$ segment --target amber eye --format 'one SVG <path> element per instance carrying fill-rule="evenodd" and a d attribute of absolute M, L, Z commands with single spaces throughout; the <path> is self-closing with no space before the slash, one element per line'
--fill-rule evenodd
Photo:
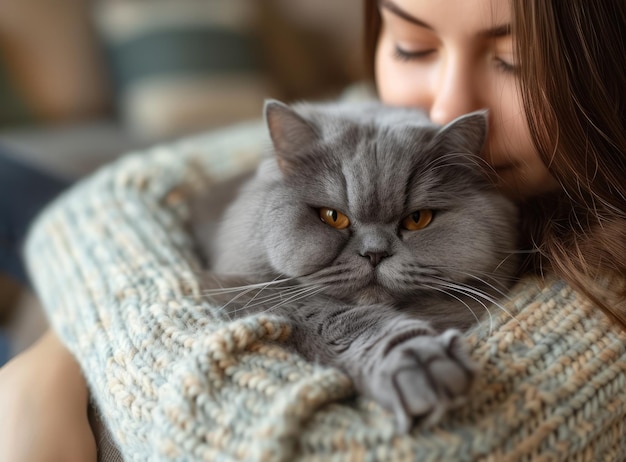
<path fill-rule="evenodd" d="M 334 228 L 339 229 L 345 229 L 350 225 L 350 221 L 347 216 L 340 212 L 334 209 L 326 208 L 319 208 L 319 215 L 322 221 L 327 224 Z"/>
<path fill-rule="evenodd" d="M 417 211 L 406 217 L 402 222 L 402 226 L 406 229 L 411 231 L 415 231 L 423 229 L 431 223 L 433 216 L 432 210 L 426 209 Z"/>

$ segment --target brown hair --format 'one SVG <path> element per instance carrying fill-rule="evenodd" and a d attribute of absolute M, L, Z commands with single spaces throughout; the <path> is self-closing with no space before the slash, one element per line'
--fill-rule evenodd
<path fill-rule="evenodd" d="M 519 80 L 522 98 L 533 141 L 545 164 L 562 186 L 562 190 L 550 197 L 535 198 L 522 205 L 527 237 L 540 251 L 526 263 L 537 271 L 549 268 L 599 305 L 604 311 L 626 327 L 626 48 L 624 32 L 626 28 L 626 2 L 616 0 L 511 0 L 513 37 L 520 66 Z M 381 26 L 377 0 L 365 0 L 366 54 L 370 76 L 374 76 L 375 49 Z M 612 292 L 609 298 L 591 283 L 601 279 L 610 283 Z"/>

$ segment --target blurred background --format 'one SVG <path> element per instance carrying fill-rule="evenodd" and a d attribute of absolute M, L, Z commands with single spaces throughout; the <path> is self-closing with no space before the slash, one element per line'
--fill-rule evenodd
<path fill-rule="evenodd" d="M 42 196 L 52 198 L 58 186 L 69 184 L 129 150 L 260 116 L 264 99 L 270 97 L 286 100 L 333 98 L 352 83 L 364 79 L 362 52 L 362 0 L 2 0 L 0 10 L 0 170 L 0 228 L 0 258 L 6 259 L 20 241 L 14 229 L 9 229 L 7 209 L 17 201 L 39 203 Z M 35 296 L 22 283 L 0 271 L 0 363 L 30 344 L 41 332 L 46 324 Z M 36 170 L 44 180 L 25 182 L 21 166 Z M 6 167 L 16 160 L 17 170 Z"/>

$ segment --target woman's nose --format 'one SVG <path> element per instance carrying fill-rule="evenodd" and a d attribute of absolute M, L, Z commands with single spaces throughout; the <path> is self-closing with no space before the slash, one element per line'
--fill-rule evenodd
<path fill-rule="evenodd" d="M 460 60 L 448 60 L 442 63 L 440 69 L 434 75 L 435 80 L 432 84 L 432 97 L 429 115 L 432 121 L 438 124 L 443 125 L 448 123 L 460 116 L 478 109 L 482 107 L 477 94 L 477 90 L 474 85 L 471 66 L 466 65 Z"/>

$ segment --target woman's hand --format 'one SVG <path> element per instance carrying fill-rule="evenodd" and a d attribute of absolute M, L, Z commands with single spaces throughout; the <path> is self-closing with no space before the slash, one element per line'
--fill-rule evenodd
<path fill-rule="evenodd" d="M 0 369 L 0 460 L 18 462 L 83 462 L 96 461 L 96 444 L 88 419 L 88 393 L 85 381 L 78 365 L 71 354 L 60 342 L 53 332 L 47 332 L 35 345 Z"/>

